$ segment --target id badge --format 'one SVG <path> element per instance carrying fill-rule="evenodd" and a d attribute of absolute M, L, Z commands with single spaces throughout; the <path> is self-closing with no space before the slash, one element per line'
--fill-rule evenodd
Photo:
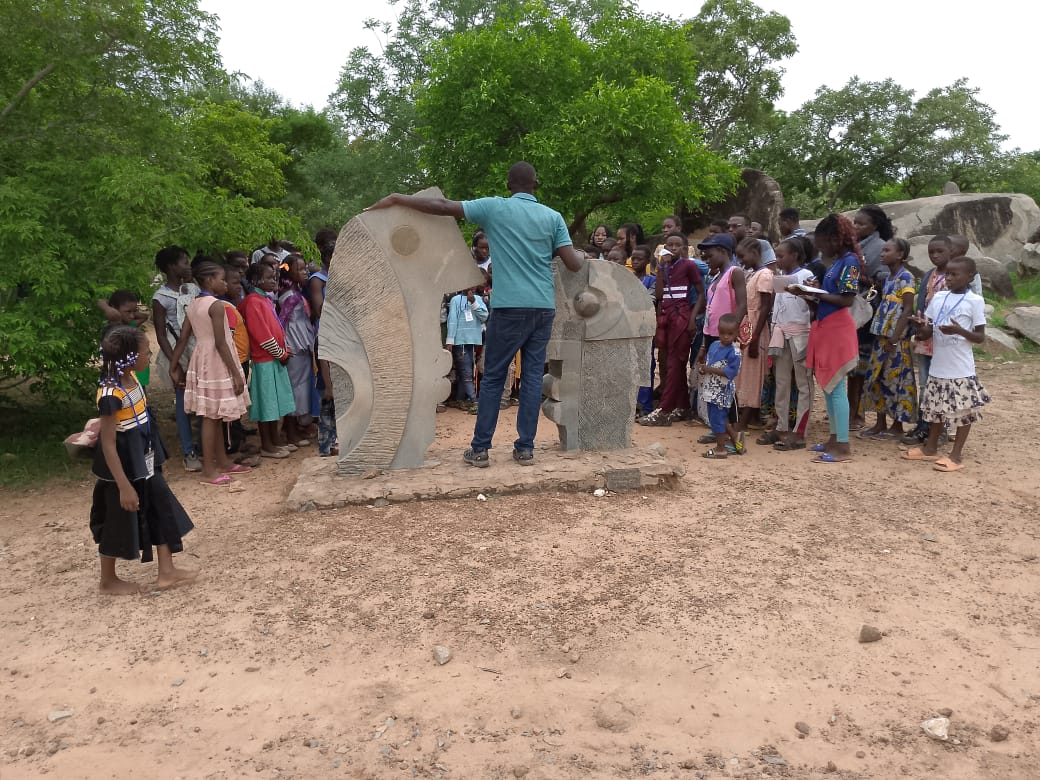
<path fill-rule="evenodd" d="M 148 451 L 145 455 L 145 462 L 147 477 L 149 479 L 153 477 L 155 472 L 154 467 L 154 451 Z"/>
<path fill-rule="evenodd" d="M 471 309 L 465 309 L 463 313 L 464 319 L 467 322 L 474 322 L 474 317 L 473 313 Z"/>

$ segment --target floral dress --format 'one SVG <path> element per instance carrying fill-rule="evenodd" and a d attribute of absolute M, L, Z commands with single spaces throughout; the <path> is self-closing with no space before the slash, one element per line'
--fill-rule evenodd
<path fill-rule="evenodd" d="M 892 352 L 885 348 L 886 341 L 892 339 L 903 311 L 903 296 L 915 293 L 915 285 L 913 275 L 905 267 L 885 281 L 881 301 L 870 326 L 870 332 L 875 337 L 868 365 L 864 402 L 865 408 L 891 417 L 894 422 L 911 423 L 917 420 L 917 402 L 918 396 L 914 372 L 912 346 L 908 327 L 894 344 L 895 348 Z"/>

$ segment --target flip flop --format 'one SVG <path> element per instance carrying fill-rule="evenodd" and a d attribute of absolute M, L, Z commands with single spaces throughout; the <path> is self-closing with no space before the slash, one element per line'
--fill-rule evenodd
<path fill-rule="evenodd" d="M 812 463 L 840 463 L 849 462 L 853 459 L 849 456 L 837 455 L 825 452 L 812 459 Z"/>
<path fill-rule="evenodd" d="M 826 444 L 822 443 L 812 445 L 810 451 L 817 453 L 826 453 Z"/>
<path fill-rule="evenodd" d="M 936 460 L 933 466 L 933 469 L 940 472 L 949 473 L 955 472 L 964 469 L 964 463 L 958 463 L 947 457 Z"/>
<path fill-rule="evenodd" d="M 789 442 L 782 440 L 774 444 L 773 448 L 778 451 L 791 451 L 805 449 L 807 445 L 803 442 L 799 441 L 793 441 Z"/>
<path fill-rule="evenodd" d="M 704 454 L 703 452 L 703 457 L 707 459 L 727 459 L 729 456 L 725 450 L 719 451 L 715 448 L 709 448 Z"/>
<path fill-rule="evenodd" d="M 896 438 L 896 434 L 886 430 L 873 435 L 872 438 L 876 440 L 890 440 Z"/>
<path fill-rule="evenodd" d="M 211 480 L 201 480 L 199 484 L 206 486 L 225 487 L 231 484 L 231 477 L 227 474 L 223 474 Z"/>
<path fill-rule="evenodd" d="M 249 473 L 252 469 L 248 466 L 240 463 L 235 465 L 230 469 L 228 469 L 226 473 L 228 474 Z"/>
<path fill-rule="evenodd" d="M 270 452 L 262 450 L 259 456 L 265 458 L 282 459 L 287 458 L 291 455 L 287 451 L 279 449 L 273 452 Z"/>
<path fill-rule="evenodd" d="M 881 435 L 885 431 L 880 431 L 876 432 L 870 429 L 865 429 L 860 431 L 856 434 L 857 438 L 864 440 L 869 440 Z"/>
<path fill-rule="evenodd" d="M 704 434 L 697 439 L 697 443 L 706 444 L 712 444 L 716 443 L 717 439 L 716 434 Z"/>
<path fill-rule="evenodd" d="M 900 458 L 911 461 L 923 461 L 932 462 L 940 460 L 940 455 L 926 455 L 920 447 L 915 447 L 901 453 Z"/>

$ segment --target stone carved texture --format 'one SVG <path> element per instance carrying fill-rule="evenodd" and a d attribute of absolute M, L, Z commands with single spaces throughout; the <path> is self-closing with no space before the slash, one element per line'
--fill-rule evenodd
<path fill-rule="evenodd" d="M 447 376 L 451 361 L 440 342 L 439 310 L 442 294 L 480 284 L 484 281 L 453 218 L 435 217 L 399 206 L 358 215 L 341 230 L 332 261 L 320 326 L 319 359 L 329 360 L 336 398 L 340 473 L 355 473 L 372 468 L 396 469 L 421 467 L 428 448 L 435 438 L 435 405 L 448 394 Z M 432 187 L 418 194 L 442 198 L 440 190 Z"/>
<path fill-rule="evenodd" d="M 558 260 L 554 265 L 557 312 L 548 349 L 549 372 L 543 380 L 543 414 L 557 424 L 562 450 L 607 450 L 630 447 L 634 404 L 637 388 L 649 380 L 651 342 L 657 325 L 652 300 L 639 280 L 624 266 L 593 260 L 574 273 L 563 270 Z"/>

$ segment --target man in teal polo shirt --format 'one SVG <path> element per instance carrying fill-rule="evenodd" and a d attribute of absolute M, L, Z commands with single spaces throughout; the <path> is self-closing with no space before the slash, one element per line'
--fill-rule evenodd
<path fill-rule="evenodd" d="M 398 205 L 435 215 L 462 218 L 482 226 L 487 235 L 493 259 L 493 286 L 485 339 L 484 370 L 473 439 L 463 458 L 469 464 L 479 467 L 489 466 L 488 453 L 497 424 L 500 400 L 509 365 L 517 352 L 521 353 L 521 383 L 513 457 L 521 465 L 531 465 L 541 402 L 541 389 L 546 353 L 555 313 L 555 300 L 552 260 L 558 254 L 568 271 L 579 271 L 584 259 L 574 250 L 565 222 L 559 213 L 539 203 L 533 195 L 538 185 L 535 169 L 527 162 L 516 162 L 509 170 L 507 184 L 511 198 L 489 197 L 464 202 L 391 193 L 368 209 L 375 209 Z"/>

